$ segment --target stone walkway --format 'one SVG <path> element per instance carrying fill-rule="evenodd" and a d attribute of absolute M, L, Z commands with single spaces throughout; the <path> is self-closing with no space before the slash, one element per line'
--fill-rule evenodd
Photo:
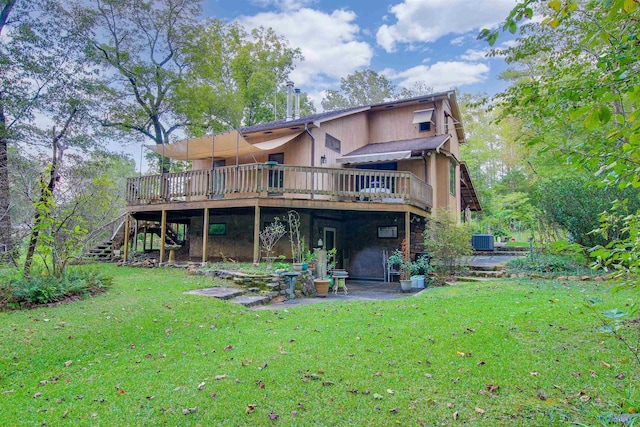
<path fill-rule="evenodd" d="M 350 294 L 345 295 L 341 292 L 337 295 L 330 292 L 328 296 L 324 298 L 317 297 L 301 298 L 283 302 L 276 299 L 266 304 L 265 298 L 260 296 L 247 295 L 243 295 L 244 291 L 240 289 L 223 287 L 215 287 L 193 290 L 185 293 L 190 294 L 212 297 L 227 300 L 228 302 L 240 304 L 258 310 L 271 310 L 288 308 L 305 305 L 335 302 L 371 300 L 369 301 L 399 299 L 419 294 L 421 292 L 401 293 L 399 283 L 389 283 L 351 280 L 346 283 Z"/>

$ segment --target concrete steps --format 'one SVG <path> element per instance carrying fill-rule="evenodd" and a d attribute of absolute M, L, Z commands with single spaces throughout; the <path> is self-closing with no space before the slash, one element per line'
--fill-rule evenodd
<path fill-rule="evenodd" d="M 205 296 L 215 298 L 248 307 L 252 307 L 258 305 L 266 304 L 279 295 L 279 292 L 249 293 L 244 289 L 229 287 L 215 286 L 217 287 L 198 289 L 185 292 L 187 294 Z"/>

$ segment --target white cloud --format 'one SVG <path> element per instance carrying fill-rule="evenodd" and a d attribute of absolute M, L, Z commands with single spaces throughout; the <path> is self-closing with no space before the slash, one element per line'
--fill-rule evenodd
<path fill-rule="evenodd" d="M 299 10 L 316 2 L 313 0 L 252 0 L 251 3 L 255 5 L 260 7 L 267 8 L 273 6 L 280 10 L 285 11 L 290 11 Z"/>
<path fill-rule="evenodd" d="M 459 58 L 465 61 L 470 61 L 472 62 L 475 61 L 488 59 L 486 55 L 490 52 L 490 49 L 485 49 L 481 50 L 475 49 L 467 49 L 465 53 L 459 56 Z"/>
<path fill-rule="evenodd" d="M 396 23 L 391 25 L 385 24 L 378 29 L 376 42 L 388 52 L 395 52 L 397 43 L 410 44 L 417 42 L 424 43 L 434 42 L 444 35 L 451 34 L 463 34 L 470 31 L 476 31 L 482 28 L 491 27 L 504 20 L 510 10 L 514 7 L 516 0 L 478 0 L 474 1 L 462 0 L 404 0 L 403 2 L 390 7 L 389 11 L 395 15 Z"/>
<path fill-rule="evenodd" d="M 489 71 L 489 66 L 481 63 L 474 63 L 455 61 L 449 62 L 438 62 L 431 65 L 421 65 L 413 67 L 403 71 L 386 70 L 387 77 L 396 80 L 400 80 L 399 86 L 406 87 L 410 87 L 417 82 L 424 81 L 428 86 L 432 86 L 435 91 L 443 91 L 469 84 L 479 83 L 487 80 Z"/>
<path fill-rule="evenodd" d="M 460 46 L 463 44 L 464 44 L 466 37 L 464 36 L 459 36 L 450 40 L 450 44 L 456 46 Z"/>
<path fill-rule="evenodd" d="M 305 60 L 295 65 L 295 69 L 290 77 L 298 86 L 316 84 L 325 77 L 336 80 L 364 67 L 369 67 L 373 53 L 373 49 L 368 43 L 357 40 L 361 28 L 354 23 L 356 19 L 356 15 L 353 11 L 342 9 L 328 13 L 307 8 L 301 8 L 295 11 L 281 12 L 267 12 L 258 14 L 254 16 L 242 16 L 237 19 L 238 23 L 248 28 L 255 28 L 260 26 L 271 27 L 280 35 L 286 38 L 292 46 L 300 48 Z M 305 91 L 314 89 L 305 87 Z"/>

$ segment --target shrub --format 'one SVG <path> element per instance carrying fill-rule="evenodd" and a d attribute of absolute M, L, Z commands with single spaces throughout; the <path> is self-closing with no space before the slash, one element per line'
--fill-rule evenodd
<path fill-rule="evenodd" d="M 561 254 L 535 253 L 524 257 L 513 259 L 506 264 L 508 268 L 518 271 L 543 274 L 546 273 L 552 273 L 556 274 L 561 273 L 569 275 L 574 274 L 579 275 L 593 273 L 584 264 L 583 257 L 576 255 Z"/>
<path fill-rule="evenodd" d="M 59 278 L 42 274 L 33 274 L 31 278 L 27 279 L 17 276 L 4 285 L 0 286 L 0 307 L 27 307 L 55 302 L 70 297 L 84 297 L 102 292 L 111 287 L 113 283 L 113 278 L 101 274 L 97 272 L 76 270 L 68 272 Z"/>
<path fill-rule="evenodd" d="M 451 273 L 453 273 L 458 269 L 462 257 L 472 253 L 471 242 L 471 233 L 469 227 L 463 224 L 459 224 L 447 211 L 442 210 L 438 212 L 438 216 L 428 221 L 424 234 L 425 242 L 425 250 L 435 259 Z"/>

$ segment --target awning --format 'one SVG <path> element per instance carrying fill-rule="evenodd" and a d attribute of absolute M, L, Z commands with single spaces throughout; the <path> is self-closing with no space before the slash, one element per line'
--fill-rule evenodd
<path fill-rule="evenodd" d="M 415 124 L 423 123 L 428 122 L 432 122 L 432 118 L 434 110 L 435 109 L 426 109 L 422 110 L 419 110 L 414 112 L 414 118 L 412 123 Z"/>
<path fill-rule="evenodd" d="M 271 150 L 280 147 L 300 135 L 303 132 L 298 132 L 269 140 L 253 144 L 248 143 L 238 131 L 234 130 L 229 132 L 208 136 L 183 140 L 172 144 L 162 145 L 147 145 L 147 148 L 159 154 L 174 160 L 190 160 L 212 158 L 229 158 L 241 155 Z"/>
<path fill-rule="evenodd" d="M 350 164 L 373 163 L 385 162 L 389 162 L 407 159 L 411 158 L 411 151 L 399 151 L 397 152 L 378 153 L 372 154 L 355 155 L 349 156 L 344 156 L 336 159 L 338 163 Z"/>

